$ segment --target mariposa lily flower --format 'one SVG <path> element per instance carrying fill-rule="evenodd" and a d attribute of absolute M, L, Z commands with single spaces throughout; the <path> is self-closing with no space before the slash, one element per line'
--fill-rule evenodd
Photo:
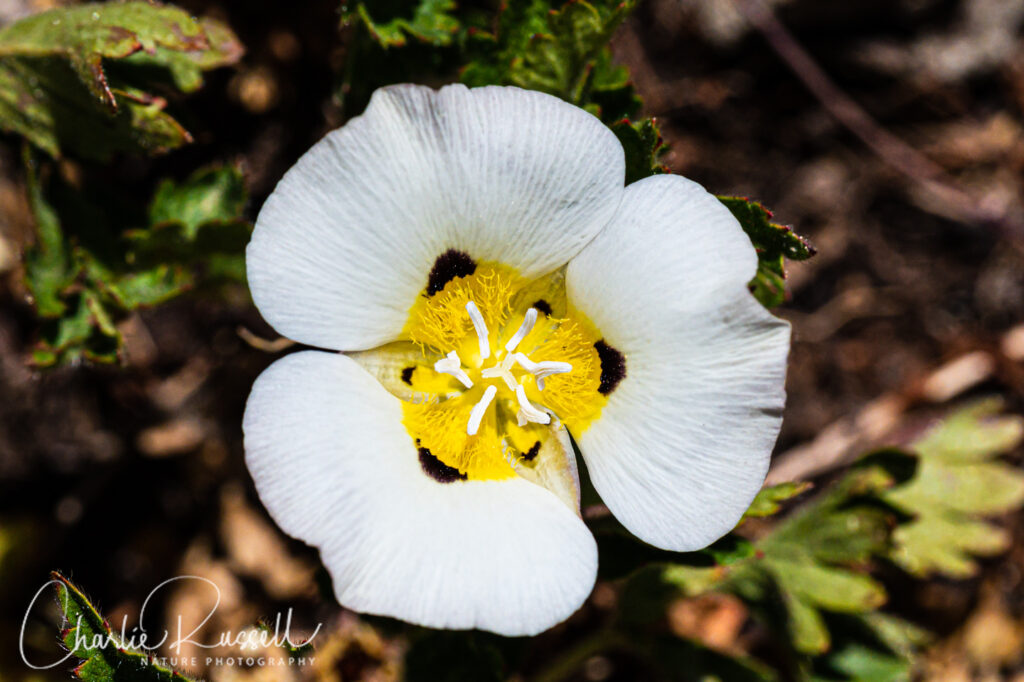
<path fill-rule="evenodd" d="M 756 252 L 732 214 L 697 184 L 676 175 L 655 176 L 624 187 L 624 151 L 614 135 L 595 116 L 549 95 L 507 87 L 429 89 L 405 84 L 376 91 L 365 113 L 319 141 L 283 178 L 260 212 L 246 258 L 253 301 L 280 334 L 319 349 L 296 352 L 273 363 L 255 383 L 244 418 L 246 460 L 263 503 L 284 531 L 319 548 L 341 605 L 443 629 L 479 628 L 509 635 L 535 634 L 565 619 L 583 603 L 595 582 L 598 548 L 581 515 L 575 441 L 596 490 L 615 517 L 641 540 L 668 551 L 700 549 L 732 529 L 762 485 L 781 420 L 790 329 L 755 302 L 746 285 L 756 271 Z"/>

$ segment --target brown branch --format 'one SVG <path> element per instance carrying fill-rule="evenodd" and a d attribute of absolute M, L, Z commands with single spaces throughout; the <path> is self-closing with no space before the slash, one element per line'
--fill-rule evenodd
<path fill-rule="evenodd" d="M 829 113 L 847 128 L 884 161 L 916 183 L 944 207 L 944 214 L 964 222 L 985 226 L 1018 243 L 1024 238 L 1024 224 L 1000 211 L 995 211 L 957 185 L 942 167 L 898 137 L 884 129 L 858 104 L 835 84 L 762 0 L 732 0 L 738 10 L 764 37 L 772 48 Z"/>

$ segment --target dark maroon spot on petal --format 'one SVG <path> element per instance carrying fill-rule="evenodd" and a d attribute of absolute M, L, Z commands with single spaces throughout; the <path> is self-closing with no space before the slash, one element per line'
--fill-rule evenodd
<path fill-rule="evenodd" d="M 598 353 L 601 364 L 601 372 L 600 383 L 598 392 L 606 396 L 612 392 L 626 375 L 626 368 L 625 357 L 620 351 L 609 345 L 602 339 L 594 344 L 594 348 Z"/>
<path fill-rule="evenodd" d="M 522 455 L 523 460 L 529 462 L 534 460 L 537 456 L 539 452 L 541 445 L 541 441 L 536 441 L 530 449 Z"/>
<path fill-rule="evenodd" d="M 437 258 L 429 274 L 426 292 L 429 297 L 443 290 L 446 285 L 455 278 L 471 275 L 475 272 L 476 263 L 469 255 L 464 252 L 453 249 L 449 249 Z"/>
<path fill-rule="evenodd" d="M 418 450 L 419 456 L 419 461 L 424 472 L 435 480 L 441 483 L 450 483 L 459 480 L 467 480 L 466 474 L 461 473 L 457 468 L 446 465 L 431 453 L 429 449 L 420 447 Z"/>
<path fill-rule="evenodd" d="M 411 366 L 403 369 L 401 373 L 401 377 L 402 381 L 411 386 L 412 384 L 412 376 L 416 366 Z"/>
<path fill-rule="evenodd" d="M 533 303 L 532 307 L 545 314 L 546 316 L 550 316 L 552 313 L 552 309 L 550 305 L 545 299 L 540 299 Z"/>

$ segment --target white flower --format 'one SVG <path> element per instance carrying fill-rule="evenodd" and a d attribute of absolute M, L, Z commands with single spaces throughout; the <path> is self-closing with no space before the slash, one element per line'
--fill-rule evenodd
<path fill-rule="evenodd" d="M 625 527 L 652 546 L 695 551 L 732 529 L 762 485 L 781 419 L 789 328 L 756 303 L 746 287 L 756 269 L 755 250 L 731 213 L 697 184 L 678 176 L 655 176 L 624 187 L 624 153 L 615 136 L 592 115 L 551 96 L 513 88 L 395 86 L 376 91 L 365 114 L 323 138 L 287 173 L 261 210 L 247 254 L 249 283 L 258 309 L 280 333 L 302 343 L 338 352 L 302 351 L 278 360 L 257 379 L 243 419 L 247 463 L 262 501 L 284 531 L 319 548 L 341 605 L 434 627 L 479 628 L 509 635 L 536 634 L 567 618 L 584 602 L 595 581 L 598 550 L 579 512 L 579 484 L 570 433 L 603 500 Z"/>

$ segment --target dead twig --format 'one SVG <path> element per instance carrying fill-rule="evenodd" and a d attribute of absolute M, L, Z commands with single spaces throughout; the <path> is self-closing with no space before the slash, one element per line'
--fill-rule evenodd
<path fill-rule="evenodd" d="M 295 341 L 282 337 L 272 340 L 264 339 L 256 335 L 252 331 L 240 325 L 237 329 L 238 336 L 248 345 L 259 350 L 269 353 L 277 353 L 287 349 L 295 345 Z"/>
<path fill-rule="evenodd" d="M 994 210 L 958 186 L 942 167 L 898 137 L 884 129 L 858 104 L 835 84 L 762 0 L 732 0 L 738 10 L 765 38 L 771 47 L 827 110 L 832 115 L 888 164 L 908 177 L 943 207 L 944 214 L 960 221 L 979 225 L 992 229 L 1021 248 L 1024 237 L 1024 224 L 1002 211 Z"/>

